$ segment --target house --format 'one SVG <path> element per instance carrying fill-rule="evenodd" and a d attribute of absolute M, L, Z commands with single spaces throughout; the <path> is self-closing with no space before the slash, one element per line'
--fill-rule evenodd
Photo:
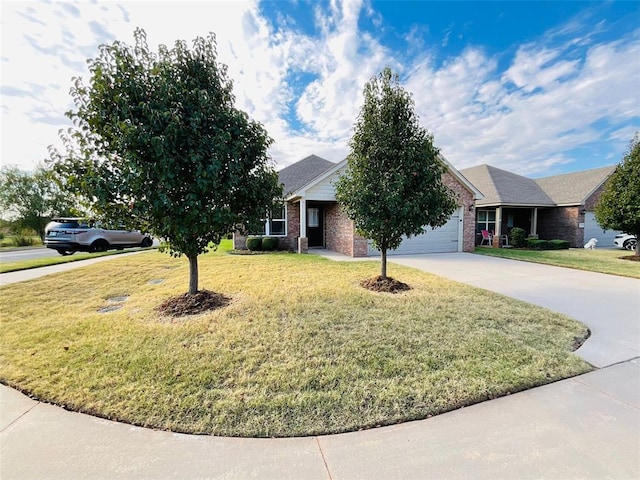
<path fill-rule="evenodd" d="M 280 218 L 272 218 L 265 222 L 262 232 L 254 233 L 279 237 L 280 248 L 304 253 L 311 248 L 323 248 L 354 257 L 361 257 L 380 254 L 368 241 L 357 234 L 353 223 L 342 211 L 335 197 L 334 183 L 347 168 L 346 159 L 339 163 L 331 162 L 315 155 L 311 155 L 279 171 L 279 178 L 284 188 L 284 204 Z M 457 194 L 459 207 L 444 226 L 433 230 L 428 227 L 425 234 L 405 239 L 397 251 L 389 251 L 388 254 L 433 253 L 464 251 L 473 252 L 475 228 L 474 202 L 482 197 L 481 193 L 445 159 L 440 157 L 447 168 L 442 181 Z M 234 234 L 234 248 L 244 248 L 246 237 Z"/>
<path fill-rule="evenodd" d="M 513 227 L 523 228 L 528 235 L 535 235 L 543 239 L 560 239 L 568 241 L 572 247 L 580 247 L 591 238 L 597 238 L 599 246 L 613 246 L 613 239 L 617 231 L 604 231 L 595 220 L 594 208 L 603 190 L 607 180 L 616 168 L 612 166 L 535 179 L 529 178 L 488 165 L 482 165 L 461 170 L 462 174 L 483 193 L 484 197 L 476 202 L 476 244 L 480 243 L 482 229 L 495 232 L 493 245 L 497 245 L 501 234 L 508 234 Z"/>

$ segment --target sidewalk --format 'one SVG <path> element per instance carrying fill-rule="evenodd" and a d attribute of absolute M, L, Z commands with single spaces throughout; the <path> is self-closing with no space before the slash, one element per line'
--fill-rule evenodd
<path fill-rule="evenodd" d="M 462 275 L 467 283 L 499 291 L 544 306 L 555 305 L 560 311 L 573 312 L 592 329 L 592 337 L 577 353 L 601 362 L 604 368 L 587 374 L 479 404 L 420 421 L 341 435 L 284 439 L 248 439 L 195 436 L 156 431 L 103 420 L 34 401 L 5 386 L 0 386 L 0 475 L 1 479 L 60 478 L 133 479 L 143 478 L 308 479 L 402 479 L 589 478 L 640 479 L 640 361 L 637 357 L 639 322 L 638 297 L 631 295 L 640 289 L 640 281 L 619 282 L 609 275 L 594 277 L 585 272 L 464 254 L 392 257 L 389 262 L 402 263 L 451 278 Z"/>

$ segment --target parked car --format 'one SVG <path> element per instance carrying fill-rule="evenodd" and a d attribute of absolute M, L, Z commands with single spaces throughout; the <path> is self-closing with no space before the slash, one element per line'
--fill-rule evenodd
<path fill-rule="evenodd" d="M 99 225 L 82 218 L 57 218 L 45 226 L 45 234 L 44 245 L 48 248 L 55 249 L 62 255 L 70 255 L 77 251 L 100 252 L 110 249 L 121 249 L 133 247 L 150 247 L 153 242 L 149 236 L 138 231 L 132 230 L 103 228 Z"/>
<path fill-rule="evenodd" d="M 617 234 L 614 239 L 614 244 L 620 248 L 632 251 L 636 249 L 637 239 L 635 235 L 625 234 Z"/>

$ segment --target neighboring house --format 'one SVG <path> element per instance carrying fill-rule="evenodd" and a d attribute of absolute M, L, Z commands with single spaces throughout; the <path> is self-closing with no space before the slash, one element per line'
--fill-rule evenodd
<path fill-rule="evenodd" d="M 360 257 L 379 254 L 368 241 L 357 234 L 352 221 L 344 214 L 336 201 L 334 183 L 347 167 L 347 160 L 335 164 L 314 154 L 279 171 L 279 178 L 284 188 L 285 205 L 279 218 L 272 218 L 266 221 L 262 232 L 254 233 L 279 237 L 280 248 L 306 253 L 308 248 L 324 248 L 354 257 Z M 443 182 L 457 194 L 459 207 L 444 226 L 433 230 L 428 227 L 425 234 L 405 239 L 397 251 L 389 251 L 389 254 L 430 253 L 473 251 L 475 230 L 474 202 L 482 197 L 481 193 L 441 156 L 441 161 L 446 165 L 447 171 L 443 176 Z M 246 239 L 236 233 L 234 237 L 234 249 L 244 248 Z"/>
<path fill-rule="evenodd" d="M 591 238 L 598 238 L 598 246 L 613 246 L 613 239 L 617 231 L 604 231 L 595 220 L 594 208 L 604 188 L 605 183 L 616 167 L 612 166 L 535 179 L 518 175 L 511 172 L 487 165 L 481 165 L 476 167 L 460 170 L 462 174 L 483 193 L 484 198 L 476 202 L 476 244 L 480 243 L 482 229 L 494 232 L 494 245 L 498 245 L 500 235 L 509 233 L 512 227 L 523 228 L 528 235 L 536 235 L 542 239 L 560 239 L 569 241 L 572 247 L 581 247 Z"/>

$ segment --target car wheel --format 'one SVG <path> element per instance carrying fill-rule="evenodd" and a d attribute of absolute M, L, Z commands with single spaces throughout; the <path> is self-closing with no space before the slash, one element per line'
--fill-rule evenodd
<path fill-rule="evenodd" d="M 630 239 L 626 241 L 625 241 L 623 245 L 623 247 L 627 250 L 632 251 L 636 249 L 637 241 L 636 239 Z"/>
<path fill-rule="evenodd" d="M 92 243 L 91 247 L 91 251 L 95 253 L 96 252 L 102 252 L 107 251 L 107 250 L 109 246 L 108 242 L 105 240 L 97 240 Z"/>
<path fill-rule="evenodd" d="M 153 242 L 151 238 L 147 237 L 145 237 L 142 241 L 140 246 L 143 248 L 146 248 L 152 246 Z"/>
<path fill-rule="evenodd" d="M 57 251 L 60 255 L 65 256 L 71 255 L 75 253 L 75 251 L 71 250 L 66 250 L 58 249 Z"/>

